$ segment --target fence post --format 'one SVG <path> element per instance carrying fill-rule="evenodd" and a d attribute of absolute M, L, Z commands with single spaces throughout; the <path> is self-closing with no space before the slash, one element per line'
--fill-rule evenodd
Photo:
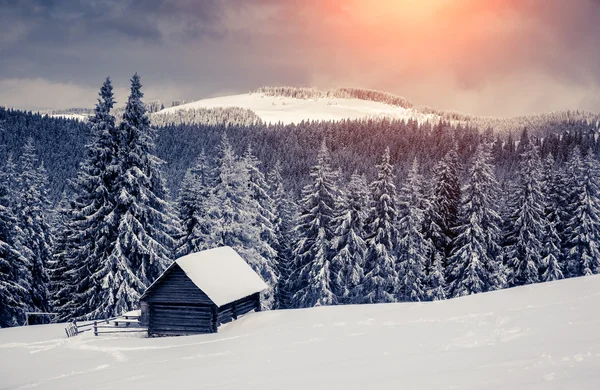
<path fill-rule="evenodd" d="M 98 334 L 97 321 L 94 321 L 94 335 L 97 336 L 98 336 Z"/>

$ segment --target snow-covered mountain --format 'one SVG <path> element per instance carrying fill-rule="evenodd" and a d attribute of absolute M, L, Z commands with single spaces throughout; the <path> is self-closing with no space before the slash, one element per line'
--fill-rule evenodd
<path fill-rule="evenodd" d="M 323 91 L 312 88 L 282 87 L 262 87 L 253 92 L 198 100 L 193 102 L 173 101 L 171 107 L 160 109 L 165 106 L 159 101 L 152 101 L 147 103 L 153 124 L 157 126 L 172 124 L 205 124 L 210 125 L 223 123 L 237 125 L 252 125 L 259 122 L 291 124 L 306 121 L 339 121 L 345 119 L 373 118 L 412 119 L 420 123 L 427 122 L 436 123 L 442 120 L 453 123 L 459 123 L 482 129 L 492 128 L 498 134 L 519 132 L 525 127 L 534 133 L 540 130 L 547 130 L 567 121 L 581 121 L 593 124 L 600 130 L 600 115 L 585 111 L 561 111 L 506 118 L 477 116 L 427 107 L 417 107 L 403 97 L 384 92 L 357 88 L 340 88 Z M 93 111 L 79 108 L 43 112 L 52 116 L 83 120 Z M 117 107 L 114 113 L 118 121 L 122 113 L 122 107 Z"/>
<path fill-rule="evenodd" d="M 297 123 L 304 121 L 322 121 L 365 118 L 370 117 L 387 117 L 401 119 L 413 118 L 421 122 L 429 120 L 436 120 L 440 118 L 435 114 L 424 114 L 412 108 L 407 108 L 392 105 L 381 102 L 352 98 L 329 97 L 299 98 L 269 95 L 260 92 L 251 93 L 205 99 L 165 109 L 157 112 L 154 116 L 173 114 L 185 110 L 224 108 L 231 108 L 236 107 L 251 110 L 265 123 L 276 123 L 280 122 L 284 124 Z"/>
<path fill-rule="evenodd" d="M 221 328 L 218 334 L 156 339 L 82 335 L 67 340 L 61 324 L 0 329 L 0 388 L 79 389 L 199 389 L 421 389 L 597 389 L 600 382 L 600 310 L 600 276 L 591 276 L 488 293 L 434 303 L 345 306 L 253 313 Z"/>

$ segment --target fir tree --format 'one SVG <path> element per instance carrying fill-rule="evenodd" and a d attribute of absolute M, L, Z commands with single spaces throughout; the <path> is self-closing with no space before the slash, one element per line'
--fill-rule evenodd
<path fill-rule="evenodd" d="M 116 197 L 115 208 L 109 217 L 115 221 L 115 236 L 114 246 L 102 269 L 94 274 L 94 284 L 102 286 L 102 305 L 94 311 L 96 315 L 114 315 L 135 308 L 140 295 L 162 272 L 173 258 L 173 236 L 178 225 L 176 218 L 168 199 L 168 194 L 159 168 L 164 162 L 153 155 L 155 131 L 150 127 L 150 123 L 142 97 L 140 78 L 136 73 L 131 80 L 130 93 L 119 129 L 118 160 L 118 175 L 114 185 L 114 193 Z"/>
<path fill-rule="evenodd" d="M 277 308 L 282 309 L 291 307 L 291 282 L 290 278 L 293 270 L 293 244 L 295 240 L 293 229 L 293 223 L 295 219 L 295 206 L 284 188 L 281 163 L 278 161 L 273 168 L 267 175 L 267 180 L 271 197 L 274 203 L 273 227 L 276 237 L 276 244 L 275 249 L 277 253 L 277 273 L 279 277 L 276 290 L 276 298 Z"/>
<path fill-rule="evenodd" d="M 506 263 L 509 268 L 509 286 L 517 286 L 539 282 L 542 259 L 544 236 L 547 224 L 544 212 L 544 201 L 542 177 L 542 165 L 538 150 L 531 142 L 524 146 L 522 142 L 527 142 L 527 138 L 521 140 L 520 148 L 521 152 L 520 165 L 516 186 L 511 199 L 511 214 L 508 223 L 509 228 L 506 251 Z"/>
<path fill-rule="evenodd" d="M 455 235 L 454 230 L 457 225 L 461 194 L 460 189 L 458 156 L 456 146 L 454 146 L 435 167 L 433 179 L 432 198 L 429 206 L 425 214 L 425 231 L 426 237 L 432 240 L 436 251 L 442 255 L 443 263 L 446 263 L 445 259 L 449 256 L 452 250 L 451 245 Z"/>
<path fill-rule="evenodd" d="M 263 293 L 263 305 L 267 308 L 271 308 L 274 303 L 274 289 L 277 284 L 277 271 L 270 259 L 263 256 L 263 243 L 261 239 L 261 228 L 256 224 L 258 204 L 251 196 L 249 173 L 245 162 L 236 156 L 226 135 L 223 134 L 214 174 L 214 189 L 209 200 L 209 213 L 211 237 L 211 246 L 229 246 L 236 250 L 263 279 L 270 288 L 267 292 Z"/>
<path fill-rule="evenodd" d="M 53 225 L 54 243 L 52 250 L 52 259 L 48 265 L 50 304 L 54 311 L 58 313 L 58 320 L 68 320 L 69 314 L 76 310 L 72 307 L 73 303 L 72 288 L 73 284 L 77 280 L 72 280 L 69 270 L 69 255 L 75 249 L 70 246 L 72 243 L 70 239 L 73 233 L 70 224 L 72 210 L 65 191 L 62 196 L 54 211 Z"/>
<path fill-rule="evenodd" d="M 408 176 L 400 194 L 400 211 L 401 215 L 398 226 L 400 237 L 398 249 L 398 257 L 397 270 L 399 278 L 399 284 L 397 294 L 398 300 L 416 302 L 425 299 L 424 283 L 425 279 L 425 269 L 428 259 L 433 251 L 430 241 L 425 238 L 421 231 L 423 223 L 423 213 L 425 209 L 422 178 L 418 172 L 419 165 L 415 158 L 409 171 Z"/>
<path fill-rule="evenodd" d="M 150 123 L 143 103 L 140 80 L 137 74 L 131 79 L 131 91 L 119 129 L 115 129 L 114 117 L 109 113 L 114 103 L 110 82 L 108 78 L 102 87 L 92 123 L 92 142 L 88 149 L 88 156 L 79 173 L 77 183 L 76 211 L 73 225 L 79 233 L 73 237 L 84 242 L 72 261 L 72 272 L 80 280 L 77 284 L 77 307 L 74 316 L 92 318 L 109 317 L 135 308 L 140 295 L 150 283 L 154 281 L 170 261 L 173 242 L 172 238 L 177 222 L 167 200 L 167 192 L 159 169 L 162 161 L 152 155 L 154 131 L 150 127 Z"/>
<path fill-rule="evenodd" d="M 202 151 L 193 167 L 187 171 L 177 200 L 179 216 L 181 222 L 182 234 L 179 238 L 176 254 L 179 257 L 209 248 L 210 242 L 210 223 L 208 213 L 208 204 L 210 196 L 210 182 L 208 162 L 204 151 Z"/>
<path fill-rule="evenodd" d="M 583 158 L 579 150 L 575 150 L 567 165 L 571 178 L 569 185 L 570 192 L 569 197 L 570 205 L 569 212 L 570 218 L 566 226 L 565 254 L 568 267 L 569 277 L 594 274 L 600 272 L 600 251 L 598 247 L 600 240 L 600 196 L 598 180 L 598 162 L 590 155 Z"/>
<path fill-rule="evenodd" d="M 55 307 L 61 319 L 111 315 L 111 309 L 104 310 L 107 300 L 104 294 L 109 286 L 98 278 L 98 274 L 108 274 L 108 258 L 114 249 L 117 225 L 115 210 L 117 195 L 115 185 L 119 172 L 117 155 L 119 148 L 119 134 L 115 126 L 115 117 L 110 113 L 115 103 L 111 81 L 108 77 L 101 87 L 93 115 L 89 120 L 91 136 L 90 142 L 86 147 L 86 157 L 80 166 L 76 179 L 72 183 L 74 197 L 68 219 L 64 224 L 62 234 L 66 234 L 64 246 L 65 252 L 57 251 L 55 261 L 59 263 L 67 262 L 69 270 L 65 277 L 72 284 L 66 285 L 62 295 L 74 295 L 73 302 L 67 302 L 60 307 Z"/>
<path fill-rule="evenodd" d="M 253 153 L 251 147 L 248 146 L 243 156 L 242 161 L 246 168 L 248 175 L 249 197 L 253 206 L 252 210 L 254 215 L 254 223 L 259 232 L 259 240 L 254 244 L 268 266 L 273 292 L 271 307 L 277 306 L 276 297 L 276 281 L 279 279 L 277 263 L 277 237 L 273 223 L 275 219 L 275 204 L 271 197 L 265 175 L 260 169 L 261 162 Z"/>
<path fill-rule="evenodd" d="M 544 213 L 546 224 L 546 228 L 544 232 L 544 244 L 542 264 L 544 268 L 541 279 L 543 281 L 551 281 L 563 279 L 564 275 L 562 271 L 562 258 L 561 249 L 562 245 L 558 230 L 560 224 L 560 211 L 562 207 L 559 187 L 560 185 L 560 174 L 556 172 L 554 157 L 550 153 L 544 161 L 543 178 L 545 201 L 545 208 Z"/>
<path fill-rule="evenodd" d="M 294 294 L 292 298 L 294 307 L 310 307 L 320 305 L 338 304 L 337 296 L 333 292 L 331 269 L 331 261 L 332 257 L 331 244 L 334 236 L 333 225 L 336 204 L 339 194 L 336 184 L 337 178 L 330 165 L 329 153 L 324 140 L 317 159 L 317 164 L 312 167 L 310 175 L 312 182 L 303 189 L 303 197 L 300 203 L 300 213 L 296 229 L 299 239 L 295 249 Z"/>
<path fill-rule="evenodd" d="M 332 259 L 334 293 L 340 303 L 353 303 L 358 301 L 358 293 L 357 288 L 363 278 L 363 269 L 366 251 L 365 234 L 365 223 L 368 216 L 369 196 L 368 185 L 364 176 L 355 173 L 351 176 L 350 181 L 338 207 L 338 214 L 333 222 L 335 226 L 334 231 L 335 237 L 332 244 L 334 255 Z"/>
<path fill-rule="evenodd" d="M 468 184 L 462 189 L 463 198 L 461 204 L 460 223 L 457 229 L 457 235 L 454 241 L 452 254 L 449 260 L 450 265 L 448 273 L 450 296 L 455 297 L 478 293 L 501 288 L 504 286 L 504 277 L 500 261 L 498 262 L 500 233 L 499 223 L 500 219 L 496 210 L 497 204 L 495 197 L 498 192 L 498 186 L 492 168 L 489 146 L 485 144 L 480 144 L 474 156 L 473 161 L 468 173 Z"/>
<path fill-rule="evenodd" d="M 29 292 L 32 287 L 29 281 L 30 267 L 29 261 L 21 254 L 18 239 L 20 231 L 13 209 L 15 201 L 15 194 L 11 176 L 14 167 L 10 158 L 6 165 L 0 171 L 0 328 L 15 326 L 24 323 L 24 312 L 30 308 L 30 299 Z"/>
<path fill-rule="evenodd" d="M 398 284 L 398 275 L 396 271 L 396 255 L 399 249 L 399 239 L 400 235 L 397 226 L 398 212 L 396 202 L 397 195 L 394 180 L 393 168 L 390 162 L 390 152 L 388 147 L 383 154 L 381 162 L 377 167 L 378 172 L 376 180 L 371 184 L 372 202 L 369 219 L 368 230 L 367 251 L 364 270 L 365 275 L 360 286 L 360 290 L 365 302 L 372 303 L 394 302 Z"/>
<path fill-rule="evenodd" d="M 446 283 L 444 275 L 444 270 L 442 262 L 442 257 L 440 253 L 436 252 L 428 268 L 425 283 L 425 289 L 426 291 L 425 296 L 428 300 L 433 301 L 443 300 L 447 298 L 446 291 Z"/>
<path fill-rule="evenodd" d="M 31 138 L 25 144 L 19 160 L 19 168 L 20 172 L 17 178 L 17 184 L 20 195 L 17 205 L 17 213 L 18 223 L 23 235 L 21 241 L 23 248 L 22 254 L 28 259 L 30 265 L 29 270 L 31 289 L 31 302 L 33 311 L 48 312 L 49 310 L 47 285 L 49 281 L 46 269 L 47 264 L 51 259 L 52 235 L 46 212 L 49 205 L 46 190 L 47 180 L 43 164 L 39 164 L 37 154 Z"/>

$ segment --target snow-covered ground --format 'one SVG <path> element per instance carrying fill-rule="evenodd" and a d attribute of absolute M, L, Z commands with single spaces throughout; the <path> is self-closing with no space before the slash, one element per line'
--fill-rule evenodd
<path fill-rule="evenodd" d="M 253 111 L 266 123 L 276 123 L 281 122 L 285 124 L 298 123 L 304 120 L 329 120 L 354 119 L 368 117 L 387 117 L 403 119 L 414 118 L 421 122 L 433 119 L 434 115 L 421 113 L 412 109 L 408 109 L 383 103 L 357 99 L 333 98 L 300 99 L 277 96 L 270 96 L 260 93 L 249 93 L 201 100 L 158 111 L 155 115 L 170 113 L 180 110 L 201 108 L 238 107 L 249 109 Z"/>
<path fill-rule="evenodd" d="M 67 340 L 62 325 L 33 326 L 0 330 L 0 389 L 7 389 L 218 389 L 474 389 L 600 389 L 600 275 L 507 290 L 436 303 L 367 305 L 253 313 L 221 328 L 219 334 L 170 338 L 98 337 L 86 334 Z"/>

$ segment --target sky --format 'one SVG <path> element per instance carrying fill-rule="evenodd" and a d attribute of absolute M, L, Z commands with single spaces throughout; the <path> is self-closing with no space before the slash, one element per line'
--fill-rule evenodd
<path fill-rule="evenodd" d="M 415 104 L 480 115 L 511 116 L 575 108 L 600 113 L 600 0 L 197 0 L 0 0 L 0 105 L 25 109 L 52 109 L 74 107 L 93 107 L 99 88 L 106 76 L 112 77 L 118 103 L 125 102 L 130 76 L 137 71 L 141 75 L 147 100 L 160 99 L 167 104 L 174 99 L 198 100 L 202 98 L 249 92 L 261 86 L 291 85 L 322 88 L 352 87 L 382 90 L 403 96 Z"/>

